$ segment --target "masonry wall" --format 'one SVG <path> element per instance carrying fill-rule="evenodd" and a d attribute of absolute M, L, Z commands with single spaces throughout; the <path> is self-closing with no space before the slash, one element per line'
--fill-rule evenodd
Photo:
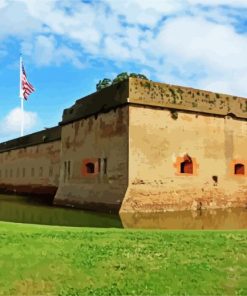
<path fill-rule="evenodd" d="M 121 212 L 147 212 L 230 207 L 247 207 L 247 157 L 246 153 L 247 141 L 247 99 L 177 86 L 131 78 L 76 101 L 74 105 L 64 110 L 62 121 L 58 126 L 0 144 L 0 190 L 21 193 L 48 193 L 55 197 L 54 204 L 71 205 L 96 210 L 112 209 L 117 210 L 121 207 Z M 190 172 L 181 169 L 184 162 L 189 162 Z M 236 164 L 245 168 L 238 168 L 241 174 L 235 175 Z"/>
<path fill-rule="evenodd" d="M 139 212 L 194 209 L 234 207 L 247 207 L 247 156 L 246 152 L 247 142 L 247 121 L 243 119 L 236 119 L 229 116 L 217 116 L 210 114 L 193 113 L 184 111 L 172 112 L 168 110 L 153 107 L 135 106 L 131 105 L 129 116 L 129 187 L 121 208 L 121 212 Z M 188 156 L 193 162 L 193 174 L 181 173 L 181 162 Z M 245 165 L 245 175 L 234 175 L 234 166 L 237 162 Z"/>
<path fill-rule="evenodd" d="M 107 113 L 100 113 L 62 126 L 62 142 L 61 171 L 59 187 L 54 200 L 54 204 L 72 205 L 89 209 L 98 210 L 112 209 L 117 210 L 119 209 L 127 188 L 128 180 L 128 105 L 109 110 Z M 93 163 L 94 168 L 94 172 L 88 172 L 86 166 Z"/>
<path fill-rule="evenodd" d="M 28 193 L 39 194 L 54 196 L 58 186 L 60 169 L 60 140 L 47 143 L 38 144 L 21 148 L 17 148 L 0 153 L 0 188 L 2 192 Z"/>

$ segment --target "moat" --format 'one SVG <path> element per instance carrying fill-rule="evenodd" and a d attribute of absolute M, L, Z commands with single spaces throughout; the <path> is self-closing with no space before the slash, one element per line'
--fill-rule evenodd
<path fill-rule="evenodd" d="M 189 211 L 177 212 L 155 213 L 131 213 L 119 215 L 113 214 L 105 214 L 68 208 L 55 207 L 47 204 L 35 202 L 28 197 L 12 195 L 0 195 L 0 221 L 5 221 L 19 223 L 51 225 L 82 227 L 127 228 L 152 229 L 240 229 L 247 229 L 247 209 L 233 208 L 235 209 L 219 210 Z"/>

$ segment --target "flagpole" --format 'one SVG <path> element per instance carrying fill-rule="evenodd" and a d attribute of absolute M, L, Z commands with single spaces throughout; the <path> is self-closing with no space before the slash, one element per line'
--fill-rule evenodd
<path fill-rule="evenodd" d="M 21 98 L 21 138 L 23 136 L 24 132 L 24 106 L 23 102 L 24 100 L 25 99 Z"/>
<path fill-rule="evenodd" d="M 23 136 L 24 130 L 24 99 L 22 85 L 22 57 L 20 54 L 20 92 L 21 108 L 21 136 Z"/>

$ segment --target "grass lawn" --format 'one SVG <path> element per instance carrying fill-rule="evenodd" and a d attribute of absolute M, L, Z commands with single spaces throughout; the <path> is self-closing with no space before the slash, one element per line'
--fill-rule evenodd
<path fill-rule="evenodd" d="M 0 222 L 0 295 L 163 295 L 168 294 L 197 295 L 208 294 L 247 295 L 247 231 L 149 231 L 116 229 L 80 228 L 28 225 Z"/>

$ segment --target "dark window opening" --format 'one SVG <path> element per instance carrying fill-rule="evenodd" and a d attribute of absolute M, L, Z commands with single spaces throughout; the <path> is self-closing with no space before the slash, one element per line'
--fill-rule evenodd
<path fill-rule="evenodd" d="M 218 176 L 212 176 L 213 181 L 216 183 L 218 183 Z"/>
<path fill-rule="evenodd" d="M 31 168 L 31 176 L 34 177 L 34 168 Z"/>
<path fill-rule="evenodd" d="M 237 163 L 239 164 L 235 164 L 234 171 L 235 174 L 238 175 L 244 175 L 245 173 L 245 168 L 243 164 Z"/>
<path fill-rule="evenodd" d="M 68 161 L 68 179 L 70 179 L 71 171 L 71 165 L 70 167 L 71 163 L 72 162 Z"/>
<path fill-rule="evenodd" d="M 103 159 L 104 165 L 104 173 L 106 176 L 107 172 L 107 159 L 105 158 Z"/>
<path fill-rule="evenodd" d="M 194 174 L 193 173 L 193 165 L 192 161 L 188 160 L 185 160 L 185 161 L 181 163 L 180 169 L 180 173 Z"/>
<path fill-rule="evenodd" d="M 40 167 L 39 172 L 39 176 L 42 177 L 43 175 L 43 167 Z"/>
<path fill-rule="evenodd" d="M 22 171 L 22 176 L 25 177 L 25 168 L 23 168 Z"/>
<path fill-rule="evenodd" d="M 67 177 L 67 163 L 65 160 L 64 165 L 64 183 L 66 181 Z"/>
<path fill-rule="evenodd" d="M 86 164 L 86 172 L 89 174 L 94 174 L 95 172 L 95 167 L 94 163 L 90 162 Z"/>

